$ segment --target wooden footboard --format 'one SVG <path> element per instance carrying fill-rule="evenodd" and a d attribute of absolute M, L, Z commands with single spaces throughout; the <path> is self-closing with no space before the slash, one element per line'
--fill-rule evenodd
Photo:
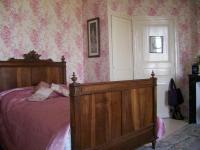
<path fill-rule="evenodd" d="M 149 79 L 140 80 L 122 81 L 110 82 L 87 84 L 80 84 L 76 83 L 76 77 L 72 78 L 73 82 L 70 86 L 70 97 L 71 119 L 72 148 L 72 150 L 132 150 L 137 147 L 146 143 L 150 142 L 154 143 L 156 140 L 156 78 L 153 77 Z"/>

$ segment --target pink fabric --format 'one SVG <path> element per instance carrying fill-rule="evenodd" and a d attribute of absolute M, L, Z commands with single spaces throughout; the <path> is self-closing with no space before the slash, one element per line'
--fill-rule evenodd
<path fill-rule="evenodd" d="M 157 117 L 157 135 L 158 139 L 159 139 L 163 137 L 165 133 L 165 126 L 164 122 L 161 118 Z"/>
<path fill-rule="evenodd" d="M 0 94 L 0 140 L 4 139 L 4 143 L 8 146 L 8 149 L 15 150 L 42 150 L 49 149 L 54 146 L 54 140 L 58 141 L 62 141 L 59 146 L 57 144 L 57 149 L 61 150 L 64 144 L 64 140 L 58 138 L 65 138 L 61 132 L 66 134 L 69 129 L 69 123 L 70 119 L 69 114 L 69 97 L 53 97 L 45 101 L 39 102 L 30 102 L 25 98 L 29 96 L 33 93 L 33 88 L 20 88 L 22 89 L 17 89 L 4 92 Z"/>

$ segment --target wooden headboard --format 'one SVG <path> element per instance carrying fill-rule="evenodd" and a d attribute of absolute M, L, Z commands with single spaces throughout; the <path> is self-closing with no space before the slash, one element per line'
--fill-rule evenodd
<path fill-rule="evenodd" d="M 27 54 L 24 54 L 24 59 L 16 59 L 12 58 L 7 61 L 0 61 L 0 91 L 6 90 L 18 87 L 22 87 L 35 85 L 39 83 L 40 81 L 44 81 L 50 83 L 60 83 L 65 84 L 66 82 L 66 64 L 65 59 L 63 56 L 61 62 L 54 62 L 50 59 L 44 60 L 40 60 L 39 57 L 41 56 L 34 51 L 32 51 Z"/>

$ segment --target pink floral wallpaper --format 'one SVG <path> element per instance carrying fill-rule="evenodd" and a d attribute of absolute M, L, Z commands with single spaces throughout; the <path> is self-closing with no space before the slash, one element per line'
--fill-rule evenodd
<path fill-rule="evenodd" d="M 83 29 L 84 35 L 83 37 L 84 43 L 83 47 L 84 51 L 84 74 L 85 82 L 87 82 L 108 81 L 109 79 L 109 58 L 108 39 L 108 23 L 107 4 L 107 0 L 83 0 Z M 95 17 L 99 17 L 100 19 L 100 57 L 92 58 L 88 58 L 87 36 L 87 20 Z"/>
<path fill-rule="evenodd" d="M 200 2 L 196 4 L 198 5 L 196 6 L 197 8 L 197 39 L 196 43 L 197 43 L 198 54 L 200 55 Z"/>
<path fill-rule="evenodd" d="M 83 49 L 82 10 L 82 0 L 16 0 L 1 0 L 0 3 L 0 60 L 5 60 L 10 57 L 15 57 L 20 58 L 22 54 L 34 49 L 35 50 L 42 55 L 43 58 L 51 58 L 56 61 L 60 61 L 61 56 L 64 55 L 66 59 L 67 65 L 67 73 L 68 81 L 73 72 L 77 73 L 79 81 L 82 82 L 84 81 L 83 60 L 84 60 Z"/>

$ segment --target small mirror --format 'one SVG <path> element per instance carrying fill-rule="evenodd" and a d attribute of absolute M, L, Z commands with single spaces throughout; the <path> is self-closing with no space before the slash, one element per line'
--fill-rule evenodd
<path fill-rule="evenodd" d="M 153 53 L 163 53 L 163 36 L 149 36 L 149 45 L 150 51 L 148 52 Z"/>

